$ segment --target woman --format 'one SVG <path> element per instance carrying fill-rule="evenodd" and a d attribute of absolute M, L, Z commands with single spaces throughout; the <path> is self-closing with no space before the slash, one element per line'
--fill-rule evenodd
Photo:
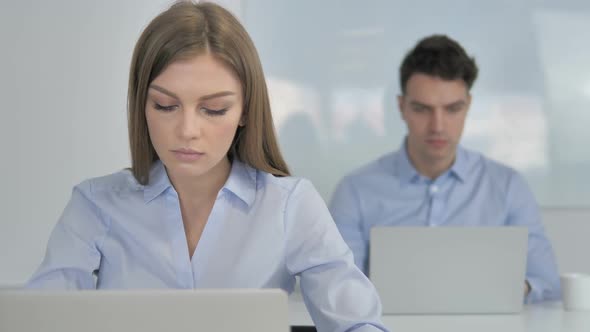
<path fill-rule="evenodd" d="M 215 4 L 180 2 L 158 16 L 146 27 L 135 48 L 130 73 L 128 101 L 129 134 L 132 160 L 132 169 L 83 182 L 74 188 L 72 197 L 50 238 L 45 259 L 28 284 L 30 288 L 61 289 L 198 288 L 281 288 L 289 292 L 293 290 L 296 276 L 300 276 L 302 293 L 313 320 L 320 331 L 384 330 L 380 320 L 381 306 L 374 287 L 355 266 L 351 252 L 340 236 L 322 199 L 308 181 L 291 177 L 277 146 L 262 68 L 252 41 L 240 23 L 227 11 Z"/>

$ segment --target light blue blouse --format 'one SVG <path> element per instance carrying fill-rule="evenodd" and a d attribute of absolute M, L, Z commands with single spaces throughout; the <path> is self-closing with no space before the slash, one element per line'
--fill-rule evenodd
<path fill-rule="evenodd" d="M 28 284 L 30 288 L 56 289 L 221 288 L 281 288 L 288 292 L 293 290 L 296 276 L 300 276 L 300 283 L 305 303 L 319 331 L 367 331 L 386 330 L 381 321 L 381 304 L 374 287 L 354 263 L 351 251 L 340 235 L 322 199 L 309 181 L 293 177 L 278 177 L 252 168 L 238 161 L 233 162 L 229 178 L 220 191 L 192 258 L 189 255 L 177 192 L 171 184 L 164 166 L 159 160 L 153 164 L 148 185 L 140 185 L 128 170 L 82 182 L 74 188 L 71 199 L 51 235 L 44 260 Z"/>

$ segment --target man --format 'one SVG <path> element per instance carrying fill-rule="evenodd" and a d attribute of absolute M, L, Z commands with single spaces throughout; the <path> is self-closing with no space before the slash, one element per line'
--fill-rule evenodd
<path fill-rule="evenodd" d="M 526 303 L 560 298 L 559 278 L 551 246 L 544 233 L 537 204 L 523 177 L 511 168 L 488 159 L 478 153 L 462 148 L 459 143 L 471 101 L 470 90 L 477 76 L 478 69 L 474 61 L 457 42 L 445 36 L 435 35 L 421 40 L 406 56 L 400 68 L 400 80 L 402 93 L 398 98 L 399 109 L 408 129 L 406 139 L 398 151 L 388 154 L 345 177 L 338 186 L 332 198 L 330 209 L 343 237 L 354 252 L 355 263 L 368 274 L 368 247 L 370 228 L 381 225 L 404 226 L 525 226 L 529 229 L 525 292 Z"/>

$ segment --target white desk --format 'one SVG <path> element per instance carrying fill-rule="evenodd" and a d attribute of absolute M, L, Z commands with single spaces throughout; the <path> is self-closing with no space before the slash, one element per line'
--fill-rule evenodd
<path fill-rule="evenodd" d="M 383 315 L 383 323 L 393 332 L 419 332 L 423 331 L 482 332 L 590 332 L 590 311 L 569 312 L 563 310 L 561 303 L 544 303 L 526 306 L 521 314 L 508 315 Z M 289 297 L 289 317 L 291 325 L 314 325 L 306 309 L 300 294 L 296 292 Z"/>

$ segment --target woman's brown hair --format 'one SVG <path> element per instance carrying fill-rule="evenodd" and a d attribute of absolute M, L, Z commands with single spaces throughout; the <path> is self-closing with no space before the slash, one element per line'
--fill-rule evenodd
<path fill-rule="evenodd" d="M 152 20 L 142 33 L 134 49 L 130 72 L 128 95 L 128 125 L 132 164 L 131 170 L 138 182 L 145 185 L 149 182 L 149 172 L 153 162 L 159 159 L 150 139 L 145 113 L 147 93 L 150 84 L 169 64 L 176 60 L 205 53 L 209 53 L 233 69 L 242 85 L 244 103 L 243 107 L 244 125 L 238 128 L 228 154 L 230 160 L 237 159 L 257 169 L 279 176 L 290 176 L 288 168 L 279 150 L 272 118 L 268 93 L 260 60 L 253 43 L 245 29 L 231 13 L 218 5 L 211 3 L 194 3 L 190 1 L 182 1 L 175 4 Z"/>

